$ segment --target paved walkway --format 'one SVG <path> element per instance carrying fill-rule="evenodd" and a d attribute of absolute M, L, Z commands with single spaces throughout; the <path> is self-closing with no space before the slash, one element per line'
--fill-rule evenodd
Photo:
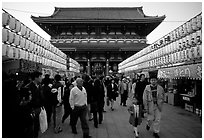
<path fill-rule="evenodd" d="M 201 138 L 202 136 L 202 124 L 198 116 L 179 107 L 176 107 L 168 104 L 164 104 L 163 113 L 162 111 L 161 128 L 160 137 L 163 138 Z M 90 130 L 90 135 L 94 138 L 134 138 L 134 133 L 132 127 L 128 122 L 129 116 L 129 114 L 127 110 L 127 107 L 120 106 L 119 103 L 120 98 L 118 96 L 117 100 L 114 105 L 115 109 L 114 111 L 111 111 L 109 107 L 106 106 L 105 108 L 107 112 L 105 113 L 104 114 L 104 120 L 102 124 L 99 124 L 99 127 L 97 128 L 94 127 L 93 121 L 88 121 Z M 78 120 L 77 127 L 78 134 L 76 135 L 71 133 L 71 129 L 69 125 L 69 118 L 68 118 L 63 125 L 63 132 L 62 132 L 58 134 L 54 134 L 52 125 L 44 134 L 40 134 L 41 139 L 42 138 L 82 138 L 82 132 L 80 122 L 80 120 Z M 139 131 L 140 135 L 139 133 L 140 138 L 153 138 L 152 131 L 153 130 L 148 131 L 145 129 L 146 123 L 145 119 L 139 127 L 138 126 Z"/>

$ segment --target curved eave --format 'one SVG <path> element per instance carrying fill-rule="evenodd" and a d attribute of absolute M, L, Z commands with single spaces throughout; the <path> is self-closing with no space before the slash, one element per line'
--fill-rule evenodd
<path fill-rule="evenodd" d="M 31 16 L 31 18 L 34 22 L 38 24 L 39 23 L 51 23 L 53 24 L 58 23 L 56 24 L 65 23 L 83 23 L 81 22 L 90 23 L 114 23 L 112 22 L 119 23 L 149 23 L 162 22 L 165 18 L 167 16 L 163 15 L 165 16 L 155 17 L 147 17 L 139 19 L 60 19 L 48 17 L 37 17 Z"/>

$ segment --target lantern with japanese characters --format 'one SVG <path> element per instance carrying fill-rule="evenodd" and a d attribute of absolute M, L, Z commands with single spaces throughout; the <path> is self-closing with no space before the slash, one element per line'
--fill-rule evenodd
<path fill-rule="evenodd" d="M 192 35 L 191 33 L 191 45 L 192 47 L 196 46 L 196 42 L 197 34 L 195 31 Z"/>
<path fill-rule="evenodd" d="M 201 30 L 197 30 L 199 31 L 196 31 L 196 37 L 195 41 L 196 45 L 201 45 L 202 43 L 202 35 Z"/>
<path fill-rule="evenodd" d="M 189 21 L 185 24 L 187 24 L 187 31 L 188 33 L 192 33 L 193 31 L 191 23 L 191 21 Z"/>
<path fill-rule="evenodd" d="M 202 27 L 202 14 L 201 14 L 196 17 L 197 19 L 197 26 L 200 30 Z"/>
<path fill-rule="evenodd" d="M 200 28 L 197 27 L 197 18 L 195 17 L 191 19 L 191 22 L 192 28 L 195 32 L 196 31 Z"/>

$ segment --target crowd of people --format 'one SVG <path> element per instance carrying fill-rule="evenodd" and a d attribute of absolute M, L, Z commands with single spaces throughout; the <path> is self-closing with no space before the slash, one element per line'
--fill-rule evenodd
<path fill-rule="evenodd" d="M 114 112 L 114 103 L 117 97 L 121 97 L 120 105 L 126 107 L 128 99 L 132 100 L 132 105 L 127 109 L 130 113 L 130 123 L 133 127 L 136 137 L 139 137 L 137 127 L 147 113 L 147 122 L 146 129 L 148 130 L 153 123 L 154 136 L 159 138 L 159 123 L 161 119 L 161 114 L 163 99 L 163 88 L 157 84 L 157 77 L 150 77 L 149 83 L 146 79 L 144 74 L 140 74 L 139 78 L 135 79 L 132 79 L 124 77 L 121 78 L 108 76 L 98 76 L 92 77 L 86 74 L 82 74 L 81 76 L 71 78 L 61 77 L 59 74 L 55 75 L 53 80 L 47 73 L 42 79 L 42 73 L 35 71 L 28 76 L 26 80 L 18 79 L 17 75 L 9 76 L 7 74 L 3 74 L 3 88 L 2 92 L 3 102 L 2 114 L 3 120 L 3 137 L 13 137 L 20 138 L 18 137 L 37 138 L 40 130 L 39 115 L 43 106 L 46 109 L 48 128 L 53 127 L 53 133 L 59 133 L 63 131 L 62 125 L 69 116 L 69 124 L 73 134 L 78 134 L 76 126 L 79 117 L 81 122 L 81 126 L 84 138 L 91 138 L 88 122 L 93 120 L 94 127 L 97 128 L 103 123 L 104 118 L 103 116 L 105 104 L 110 107 L 110 110 Z"/>

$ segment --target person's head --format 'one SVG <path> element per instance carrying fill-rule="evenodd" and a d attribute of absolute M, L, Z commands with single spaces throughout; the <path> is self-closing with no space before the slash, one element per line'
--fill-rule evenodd
<path fill-rule="evenodd" d="M 74 86 L 75 85 L 71 84 L 69 86 L 69 90 L 71 90 Z"/>
<path fill-rule="evenodd" d="M 61 79 L 61 77 L 58 73 L 57 76 L 56 74 L 54 78 L 55 80 L 56 81 L 60 81 Z"/>
<path fill-rule="evenodd" d="M 115 80 L 113 79 L 112 78 L 111 83 L 115 83 Z"/>
<path fill-rule="evenodd" d="M 145 80 L 145 74 L 141 74 L 140 76 L 140 80 L 143 81 Z"/>
<path fill-rule="evenodd" d="M 78 87 L 82 87 L 83 85 L 83 79 L 81 78 L 77 78 L 76 81 L 76 83 Z"/>
<path fill-rule="evenodd" d="M 151 77 L 150 80 L 150 82 L 152 86 L 156 86 L 157 84 L 157 79 L 158 81 L 157 77 Z"/>
<path fill-rule="evenodd" d="M 33 71 L 35 72 L 31 73 L 31 78 L 33 82 L 34 80 L 37 84 L 41 83 L 42 79 L 42 73 L 37 71 Z"/>

